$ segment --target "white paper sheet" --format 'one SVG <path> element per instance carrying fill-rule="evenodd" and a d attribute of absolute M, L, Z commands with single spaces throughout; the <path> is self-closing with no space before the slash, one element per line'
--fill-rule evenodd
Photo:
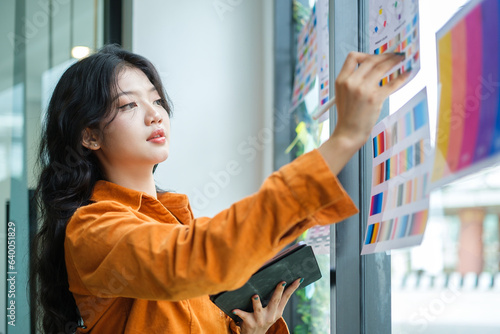
<path fill-rule="evenodd" d="M 410 79 L 414 77 L 418 72 L 420 68 L 419 15 L 418 4 L 418 0 L 369 0 L 369 52 L 373 54 L 382 54 L 388 52 L 398 52 L 405 53 L 406 59 L 389 71 L 385 77 L 381 80 L 380 85 L 383 86 L 400 75 L 410 70 L 412 71 Z"/>
<path fill-rule="evenodd" d="M 423 238 L 428 217 L 429 207 L 429 199 L 428 188 L 432 163 L 433 150 L 430 144 L 429 118 L 427 104 L 427 94 L 425 89 L 417 94 L 399 110 L 395 113 L 387 117 L 375 126 L 372 131 L 373 162 L 372 173 L 372 184 L 369 213 L 366 232 L 363 241 L 362 255 L 393 249 L 419 245 Z"/>

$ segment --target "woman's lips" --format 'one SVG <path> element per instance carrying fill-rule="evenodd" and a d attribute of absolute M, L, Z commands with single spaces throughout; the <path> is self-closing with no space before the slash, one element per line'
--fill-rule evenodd
<path fill-rule="evenodd" d="M 149 138 L 147 140 L 148 142 L 159 143 L 163 143 L 166 141 L 165 134 L 163 129 L 158 129 L 154 131 L 153 131 Z"/>
<path fill-rule="evenodd" d="M 157 144 L 165 143 L 166 139 L 165 137 L 154 137 L 156 138 L 149 139 L 148 142 L 159 143 Z"/>

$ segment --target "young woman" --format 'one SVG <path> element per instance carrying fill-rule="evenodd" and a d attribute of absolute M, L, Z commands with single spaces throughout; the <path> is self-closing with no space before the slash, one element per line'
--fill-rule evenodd
<path fill-rule="evenodd" d="M 402 76 L 383 87 L 378 86 L 379 79 L 403 58 L 392 54 L 377 56 L 355 53 L 349 55 L 335 85 L 338 115 L 338 124 L 331 138 L 318 149 L 304 155 L 272 174 L 264 183 L 258 192 L 236 203 L 212 218 L 194 218 L 186 195 L 156 191 L 153 175 L 156 165 L 168 158 L 171 109 L 158 74 L 151 63 L 144 58 L 114 46 L 106 46 L 99 52 L 74 64 L 64 73 L 55 89 L 49 105 L 40 150 L 42 169 L 37 190 L 42 216 L 42 224 L 35 240 L 32 270 L 32 287 L 37 290 L 42 328 L 47 333 L 289 333 L 280 315 L 290 296 L 300 284 L 299 279 L 288 287 L 279 282 L 268 306 L 263 309 L 258 295 L 252 298 L 254 313 L 233 310 L 244 321 L 237 325 L 210 301 L 208 295 L 241 287 L 261 265 L 307 229 L 315 225 L 331 224 L 357 212 L 355 207 L 335 177 L 354 153 L 366 142 L 386 97 L 407 78 Z"/>

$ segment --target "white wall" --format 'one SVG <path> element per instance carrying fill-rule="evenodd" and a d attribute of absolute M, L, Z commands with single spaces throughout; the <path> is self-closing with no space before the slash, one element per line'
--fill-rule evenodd
<path fill-rule="evenodd" d="M 132 50 L 151 60 L 158 68 L 174 107 L 171 129 L 170 157 L 157 169 L 156 178 L 159 186 L 164 189 L 188 194 L 196 216 L 213 215 L 245 196 L 257 190 L 265 177 L 272 171 L 272 94 L 273 86 L 272 1 L 260 0 L 195 0 L 187 1 L 135 0 L 133 4 L 132 35 Z"/>

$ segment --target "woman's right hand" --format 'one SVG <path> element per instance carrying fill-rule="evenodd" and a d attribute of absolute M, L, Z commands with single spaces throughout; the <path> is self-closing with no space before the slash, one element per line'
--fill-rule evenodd
<path fill-rule="evenodd" d="M 348 56 L 335 82 L 335 91 L 337 110 L 337 125 L 332 135 L 319 149 L 333 173 L 337 175 L 354 153 L 362 147 L 368 139 L 372 129 L 379 116 L 384 100 L 404 83 L 409 76 L 410 71 L 405 73 L 383 86 L 379 85 L 381 78 L 392 68 L 404 59 L 403 55 L 392 53 L 388 53 L 381 55 L 371 55 L 352 51 Z"/>

